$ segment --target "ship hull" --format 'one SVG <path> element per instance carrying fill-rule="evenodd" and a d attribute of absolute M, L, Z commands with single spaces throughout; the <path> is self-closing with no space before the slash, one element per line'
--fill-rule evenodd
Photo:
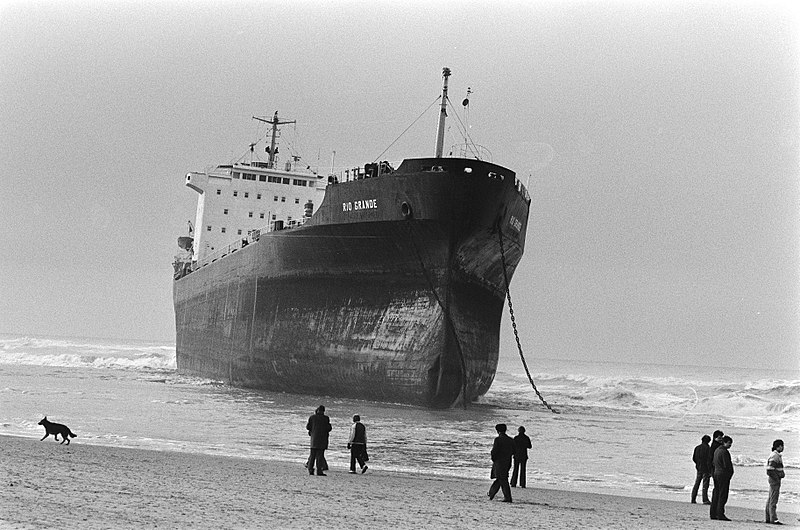
<path fill-rule="evenodd" d="M 235 385 L 281 391 L 408 403 L 443 409 L 478 398 L 490 388 L 497 367 L 500 323 L 505 295 L 505 272 L 510 279 L 523 251 L 529 204 L 514 185 L 513 172 L 509 181 L 463 173 L 464 165 L 478 166 L 481 174 L 499 166 L 463 160 L 436 174 L 401 165 L 397 174 L 331 186 L 314 218 L 300 228 L 267 233 L 254 242 L 174 282 L 178 371 L 227 381 Z M 355 202 L 363 207 L 347 210 Z"/>

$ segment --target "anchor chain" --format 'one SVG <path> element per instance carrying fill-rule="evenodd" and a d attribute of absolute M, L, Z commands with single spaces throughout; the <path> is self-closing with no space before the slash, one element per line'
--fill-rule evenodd
<path fill-rule="evenodd" d="M 503 233 L 498 219 L 497 227 L 503 271 L 506 288 L 506 294 L 512 326 L 520 357 L 527 376 L 536 394 L 545 407 L 555 414 L 560 414 L 544 398 L 536 386 L 531 375 L 524 357 L 516 324 L 509 284 L 503 241 Z"/>

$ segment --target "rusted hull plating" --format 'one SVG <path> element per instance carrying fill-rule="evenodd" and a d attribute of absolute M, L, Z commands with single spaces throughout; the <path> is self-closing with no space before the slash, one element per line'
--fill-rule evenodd
<path fill-rule="evenodd" d="M 497 229 L 502 230 L 509 279 L 522 256 L 529 204 L 514 186 L 513 172 L 505 182 L 462 173 L 464 163 L 483 171 L 500 166 L 457 159 L 443 174 L 424 173 L 402 164 L 397 174 L 330 186 L 319 210 L 304 227 L 264 234 L 259 240 L 174 282 L 178 368 L 181 372 L 219 379 L 235 385 L 281 391 L 407 403 L 441 408 L 476 399 L 488 390 L 496 372 L 505 287 Z M 347 203 L 360 198 L 375 200 L 358 217 L 348 216 Z"/>

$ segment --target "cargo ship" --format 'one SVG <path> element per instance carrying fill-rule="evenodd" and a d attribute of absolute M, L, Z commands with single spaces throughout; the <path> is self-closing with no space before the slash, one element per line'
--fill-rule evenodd
<path fill-rule="evenodd" d="M 176 355 L 178 372 L 220 380 L 232 385 L 285 392 L 411 404 L 433 408 L 447 408 L 475 401 L 490 388 L 497 369 L 500 325 L 508 283 L 523 254 L 530 202 L 529 193 L 511 170 L 474 156 L 443 156 L 449 70 L 445 67 L 434 157 L 404 159 L 396 168 L 383 160 L 325 176 L 313 172 L 294 157 L 278 168 L 277 149 L 279 127 L 292 122 L 253 117 L 269 125 L 268 161 L 240 161 L 185 175 L 185 185 L 199 194 L 195 222 L 190 234 L 178 238 L 179 252 L 175 259 L 173 293 L 176 328 Z"/>

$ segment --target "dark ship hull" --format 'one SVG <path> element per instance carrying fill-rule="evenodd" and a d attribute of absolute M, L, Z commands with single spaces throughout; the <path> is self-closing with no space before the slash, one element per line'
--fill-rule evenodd
<path fill-rule="evenodd" d="M 174 281 L 178 371 L 224 380 L 235 385 L 281 391 L 407 403 L 441 408 L 476 399 L 489 389 L 497 369 L 500 324 L 506 288 L 500 244 L 501 233 L 508 279 L 522 257 L 530 200 L 511 170 L 478 160 L 440 158 L 407 160 L 391 174 L 329 185 L 319 208 L 303 226 L 261 234 L 257 240 Z"/>

